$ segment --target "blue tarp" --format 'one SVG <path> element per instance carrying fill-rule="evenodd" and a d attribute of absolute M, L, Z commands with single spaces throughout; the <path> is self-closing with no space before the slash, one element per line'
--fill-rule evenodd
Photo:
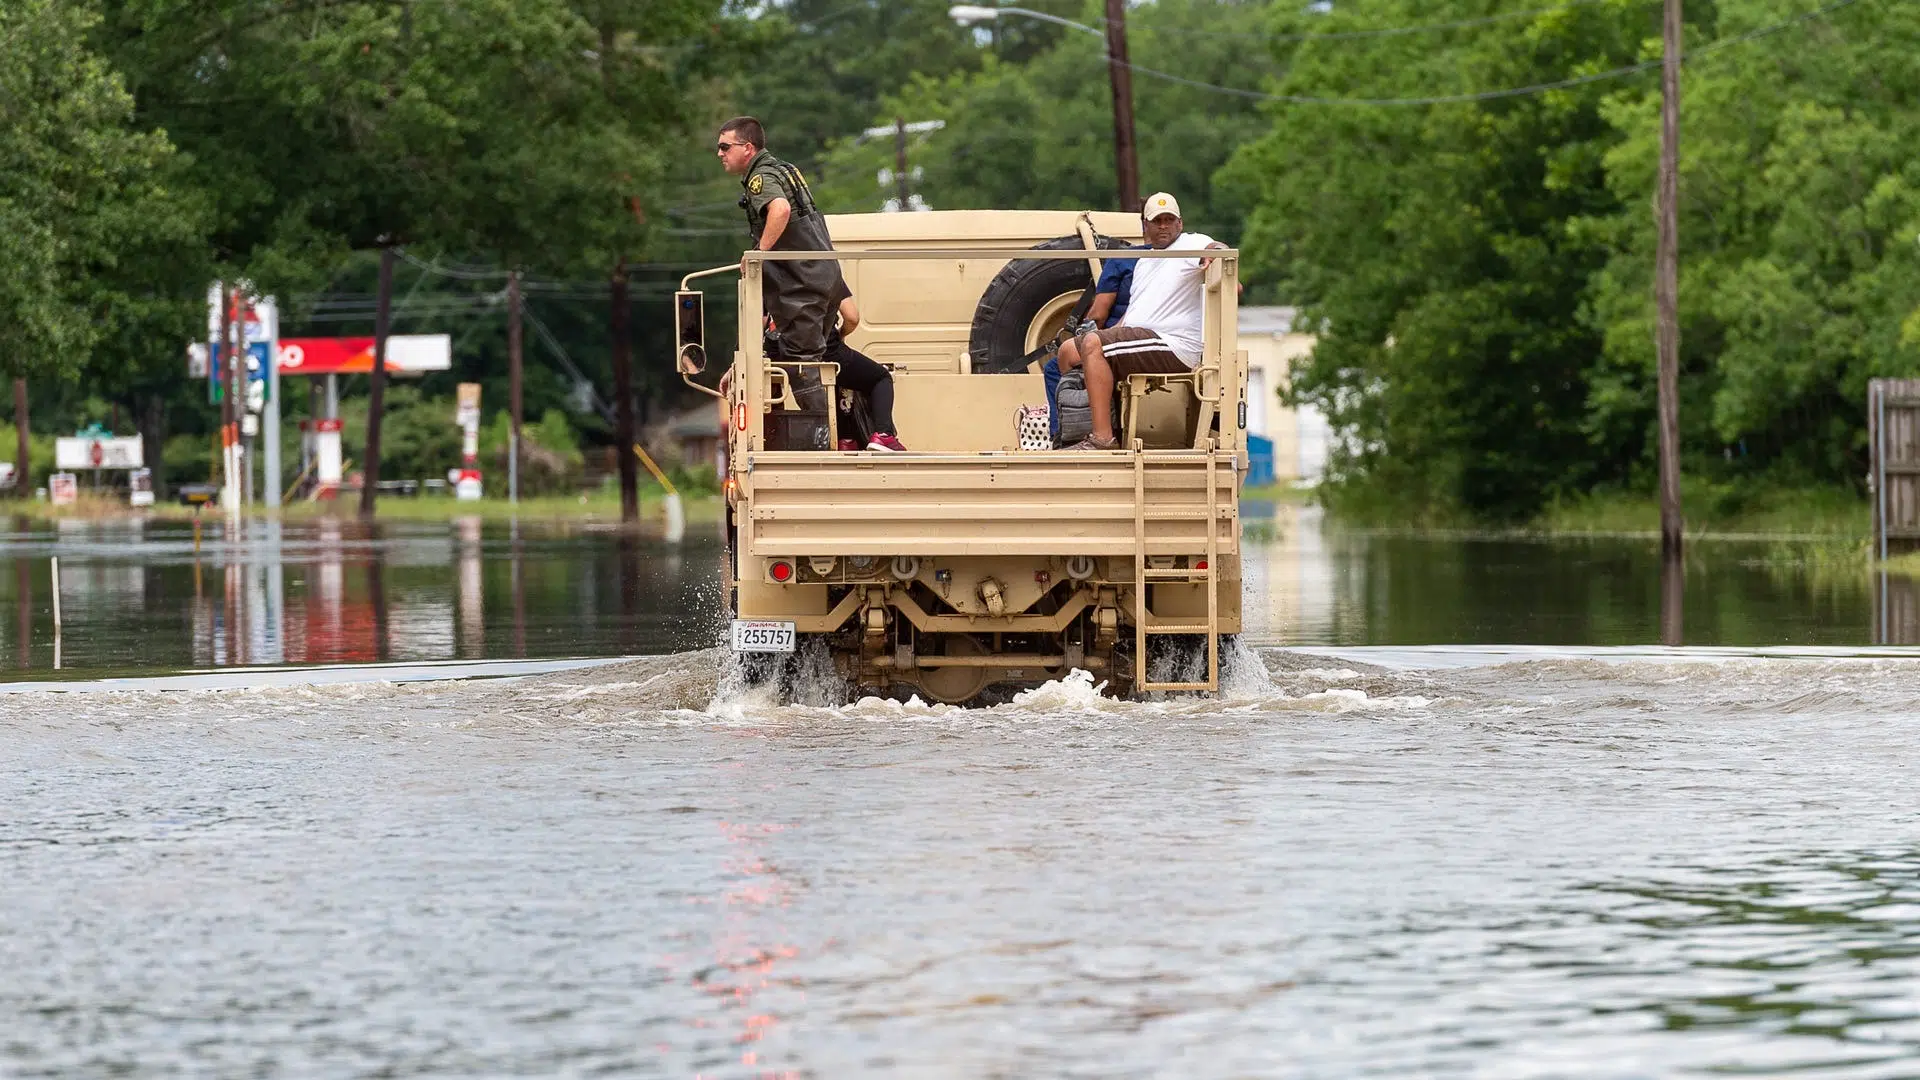
<path fill-rule="evenodd" d="M 1273 441 L 1269 438 L 1247 433 L 1246 440 L 1250 468 L 1244 483 L 1248 486 L 1262 486 L 1274 483 L 1276 478 Z"/>

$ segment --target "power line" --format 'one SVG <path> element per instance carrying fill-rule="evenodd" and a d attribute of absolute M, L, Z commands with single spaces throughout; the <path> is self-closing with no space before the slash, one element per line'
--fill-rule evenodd
<path fill-rule="evenodd" d="M 1656 59 L 1594 73 L 1526 86 L 1458 94 L 1403 98 L 1342 98 L 1268 93 L 1206 83 L 1129 63 L 1123 65 L 1143 75 L 1178 84 L 1253 100 L 1295 104 L 1385 106 L 1420 106 L 1477 102 L 1529 95 L 1624 77 L 1659 68 L 1663 61 Z M 1682 56 L 1684 61 L 1780 33 L 1854 4 L 1862 0 L 1835 0 L 1825 6 L 1787 20 L 1713 42 Z"/>
<path fill-rule="evenodd" d="M 1129 29 L 1152 34 L 1175 36 L 1246 39 L 1251 38 L 1273 42 L 1302 42 L 1368 39 L 1441 32 L 1554 13 L 1605 2 L 1609 0 L 1569 0 L 1553 7 L 1507 12 L 1430 24 L 1358 30 L 1287 33 L 1266 33 L 1193 29 L 1145 24 Z M 1095 21 L 1104 26 L 1104 18 Z"/>

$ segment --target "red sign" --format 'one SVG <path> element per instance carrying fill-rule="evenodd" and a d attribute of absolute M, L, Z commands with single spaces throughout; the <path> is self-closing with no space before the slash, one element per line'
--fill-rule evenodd
<path fill-rule="evenodd" d="M 282 375 L 367 374 L 373 371 L 375 338 L 363 337 L 281 339 L 277 364 Z M 394 335 L 388 338 L 387 369 L 394 374 L 407 374 L 450 369 L 450 337 L 446 335 Z"/>

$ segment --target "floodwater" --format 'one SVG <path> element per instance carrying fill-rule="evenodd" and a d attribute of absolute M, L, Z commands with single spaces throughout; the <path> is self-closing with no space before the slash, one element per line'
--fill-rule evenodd
<path fill-rule="evenodd" d="M 11 535 L 1 551 L 0 639 L 17 681 L 75 680 L 84 693 L 23 689 L 0 702 L 0 1075 L 1083 1076 L 1915 1076 L 1920 1053 L 1920 652 L 1883 645 L 1868 575 L 1762 545 L 1694 546 L 1686 576 L 1685 649 L 1660 649 L 1659 561 L 1641 540 L 1537 544 L 1351 535 L 1293 515 L 1251 529 L 1247 647 L 1221 697 L 1115 703 L 1070 680 L 985 710 L 884 702 L 776 706 L 727 682 L 709 618 L 717 544 L 487 526 L 407 527 L 370 537 L 305 525 L 227 545 L 164 529 Z M 56 553 L 62 566 L 62 668 L 54 672 L 45 582 Z M 353 663 L 317 673 L 240 666 Z M 603 664 L 561 658 L 664 653 Z"/>
<path fill-rule="evenodd" d="M 458 661 L 656 654 L 708 647 L 718 642 L 720 539 L 716 525 L 693 525 L 681 544 L 590 525 L 485 523 L 473 518 L 451 524 L 320 522 L 252 526 L 230 541 L 210 522 L 197 545 L 191 524 L 66 522 L 0 531 L 0 680 L 68 679 L 254 665 Z M 1255 645 L 1381 645 L 1472 644 L 1627 645 L 1661 641 L 1661 567 L 1656 547 L 1642 538 L 1544 541 L 1369 534 L 1325 526 L 1314 511 L 1282 506 L 1277 517 L 1249 520 L 1244 568 L 1247 639 Z M 1885 618 L 1919 606 L 1902 581 L 1880 582 L 1854 561 L 1827 559 L 1815 545 L 1757 541 L 1696 543 L 1687 559 L 1682 642 L 1689 645 L 1754 646 L 1920 643 L 1920 621 Z M 62 619 L 57 669 L 51 586 L 53 557 L 60 559 Z M 1875 603 L 1890 588 L 1893 603 Z"/>

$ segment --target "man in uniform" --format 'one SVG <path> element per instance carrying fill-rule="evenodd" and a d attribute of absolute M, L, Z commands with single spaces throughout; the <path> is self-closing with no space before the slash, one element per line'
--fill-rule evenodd
<path fill-rule="evenodd" d="M 726 172 L 742 178 L 743 195 L 740 204 L 746 212 L 753 249 L 765 251 L 832 250 L 831 238 L 801 171 L 767 152 L 763 126 L 753 117 L 737 117 L 721 125 L 716 150 Z M 821 360 L 827 346 L 827 334 L 834 312 L 835 293 L 842 280 L 838 263 L 830 260 L 763 262 L 763 307 L 778 329 L 781 359 L 803 362 Z"/>

